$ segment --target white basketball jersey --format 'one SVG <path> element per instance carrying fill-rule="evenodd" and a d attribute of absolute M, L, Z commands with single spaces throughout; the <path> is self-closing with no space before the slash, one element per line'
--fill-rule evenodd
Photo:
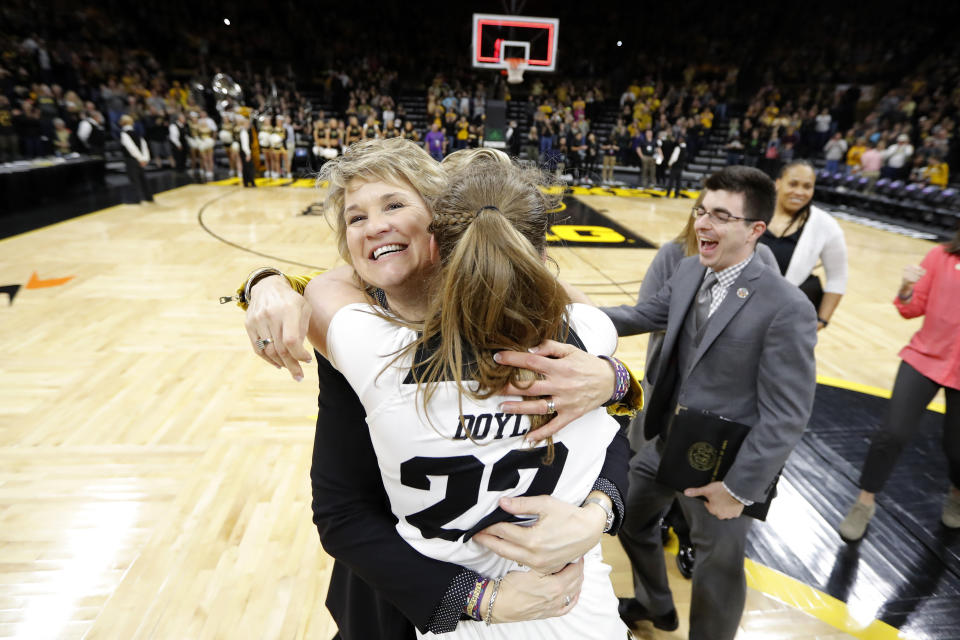
<path fill-rule="evenodd" d="M 351 304 L 337 312 L 331 322 L 326 336 L 332 364 L 342 372 L 363 403 L 371 436 L 399 534 L 421 554 L 462 566 L 489 577 L 501 576 L 519 565 L 498 556 L 472 540 L 473 533 L 511 517 L 499 509 L 498 501 L 502 496 L 549 495 L 578 506 L 590 492 L 604 462 L 606 451 L 619 426 L 603 409 L 597 409 L 568 425 L 554 436 L 555 459 L 551 465 L 541 463 L 547 446 L 532 448 L 522 441 L 529 428 L 529 418 L 500 413 L 498 404 L 517 397 L 496 396 L 480 401 L 459 394 L 455 382 L 439 382 L 426 413 L 410 373 L 412 354 L 393 363 L 396 352 L 417 339 L 415 331 L 393 324 L 368 304 Z M 611 355 L 618 340 L 612 323 L 598 308 L 577 304 L 569 306 L 571 327 L 591 354 Z M 615 599 L 606 577 L 609 569 L 600 561 L 599 549 L 595 549 L 588 574 L 600 579 L 599 592 L 581 599 L 585 607 L 591 602 L 616 619 L 613 628 L 619 633 Z M 584 616 L 584 628 L 596 632 L 595 612 L 574 617 L 578 605 L 558 628 L 537 620 L 538 629 L 555 633 Z M 472 624 L 461 622 L 457 631 L 469 634 Z M 499 626 L 501 632 L 521 630 L 512 624 Z M 486 627 L 486 638 L 495 627 Z"/>

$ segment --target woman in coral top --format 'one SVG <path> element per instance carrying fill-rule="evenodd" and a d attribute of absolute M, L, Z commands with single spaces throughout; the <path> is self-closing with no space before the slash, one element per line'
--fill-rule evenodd
<path fill-rule="evenodd" d="M 860 478 L 861 493 L 839 528 L 840 536 L 849 543 L 862 538 L 875 509 L 874 497 L 887 480 L 900 453 L 914 433 L 921 414 L 940 388 L 944 389 L 946 399 L 943 444 L 949 465 L 950 488 L 944 502 L 942 521 L 947 528 L 960 528 L 960 399 L 960 267 L 960 229 L 949 243 L 936 246 L 927 254 L 920 266 L 912 265 L 905 268 L 901 286 L 894 303 L 904 318 L 924 316 L 923 325 L 899 354 L 902 360 L 895 382 L 886 420 L 874 436 Z"/>

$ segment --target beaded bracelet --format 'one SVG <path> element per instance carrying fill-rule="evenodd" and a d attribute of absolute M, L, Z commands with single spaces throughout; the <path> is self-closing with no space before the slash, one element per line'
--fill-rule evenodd
<path fill-rule="evenodd" d="M 466 614 L 471 618 L 477 621 L 482 621 L 482 617 L 480 613 L 480 606 L 484 595 L 490 580 L 485 578 L 481 578 L 476 581 L 475 586 L 467 602 L 466 608 Z"/>
<path fill-rule="evenodd" d="M 630 388 L 630 376 L 624 364 L 618 359 L 610 356 L 600 355 L 599 357 L 609 362 L 614 370 L 616 379 L 615 384 L 615 388 L 609 400 L 602 405 L 605 407 L 618 403 L 626 396 Z"/>
<path fill-rule="evenodd" d="M 485 619 L 485 624 L 488 625 L 492 624 L 492 613 L 494 604 L 498 594 L 502 579 L 501 577 L 496 578 L 490 600 L 488 606 Z"/>

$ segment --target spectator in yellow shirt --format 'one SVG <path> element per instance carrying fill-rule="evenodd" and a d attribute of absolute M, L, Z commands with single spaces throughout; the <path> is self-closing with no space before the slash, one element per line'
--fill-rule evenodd
<path fill-rule="evenodd" d="M 846 157 L 846 163 L 848 167 L 848 174 L 858 173 L 861 169 L 861 157 L 866 150 L 866 139 L 862 137 L 857 139 L 855 143 L 848 151 Z"/>
<path fill-rule="evenodd" d="M 704 129 L 708 130 L 712 128 L 714 117 L 714 115 L 708 106 L 699 114 L 700 122 Z"/>
<path fill-rule="evenodd" d="M 947 163 L 940 159 L 932 156 L 928 158 L 928 164 L 921 172 L 923 177 L 930 185 L 937 186 L 944 189 L 948 185 L 949 171 L 949 167 Z"/>

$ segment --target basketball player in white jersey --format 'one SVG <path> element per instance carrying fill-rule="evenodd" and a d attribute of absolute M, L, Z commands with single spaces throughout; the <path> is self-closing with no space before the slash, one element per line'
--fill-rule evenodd
<path fill-rule="evenodd" d="M 411 280 L 411 292 L 387 312 L 375 305 L 354 284 L 347 267 L 336 277 L 317 278 L 305 292 L 313 310 L 309 338 L 345 376 L 361 399 L 399 533 L 419 552 L 496 578 L 520 567 L 471 540 L 474 534 L 494 523 L 516 519 L 498 507 L 501 497 L 546 494 L 575 505 L 585 501 L 600 470 L 603 454 L 619 428 L 604 410 L 597 409 L 571 424 L 545 445 L 531 448 L 523 439 L 532 426 L 544 423 L 500 412 L 499 403 L 513 398 L 496 395 L 507 383 L 523 386 L 522 372 L 496 363 L 492 355 L 501 348 L 528 349 L 549 338 L 570 338 L 594 354 L 609 355 L 617 345 L 615 329 L 602 313 L 586 305 L 569 305 L 569 296 L 543 263 L 549 201 L 528 172 L 480 157 L 455 175 L 435 206 L 436 215 L 407 181 L 356 177 L 349 152 L 324 166 L 323 175 L 332 185 L 328 200 L 343 218 L 336 223 L 346 228 L 340 244 L 360 281 L 383 282 L 408 274 L 411 264 L 422 265 L 424 278 L 434 286 Z M 597 544 L 584 557 L 584 584 L 578 599 L 569 599 L 562 617 L 489 626 L 498 620 L 495 603 L 500 580 L 485 585 L 465 608 L 474 621 L 461 621 L 449 638 L 627 638 L 627 629 L 615 614 L 617 603 Z M 422 334 L 409 324 L 424 321 Z"/>

